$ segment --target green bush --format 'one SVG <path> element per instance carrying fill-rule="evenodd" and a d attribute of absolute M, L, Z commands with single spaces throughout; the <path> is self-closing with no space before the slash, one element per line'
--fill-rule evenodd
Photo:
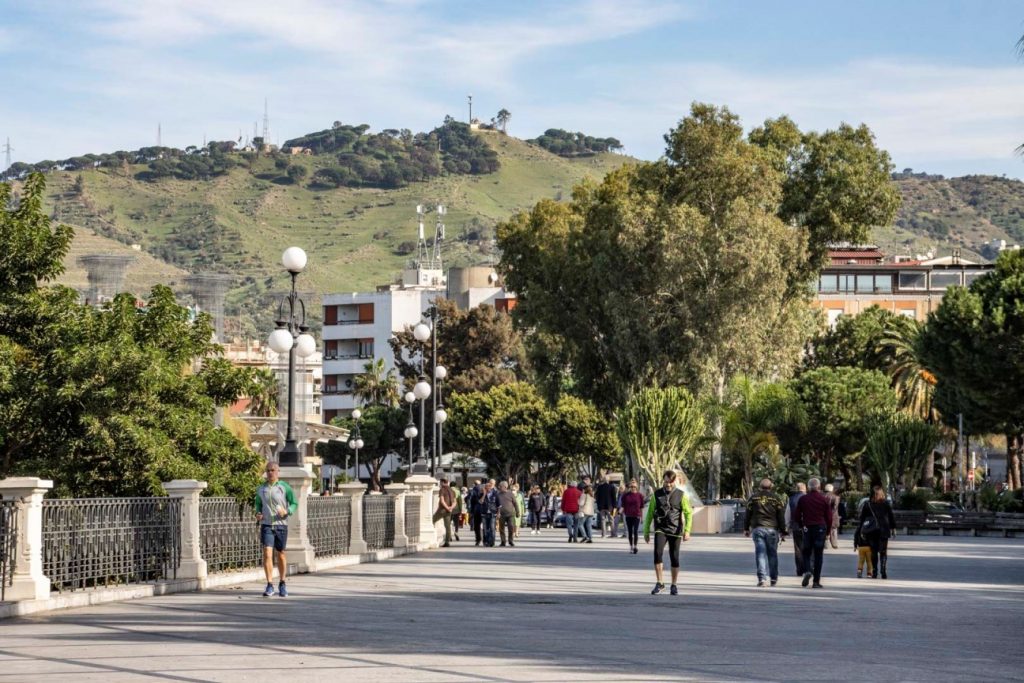
<path fill-rule="evenodd" d="M 851 520 L 857 516 L 858 505 L 861 500 L 869 495 L 867 491 L 848 491 L 843 494 L 843 498 L 846 504 L 847 516 Z"/>
<path fill-rule="evenodd" d="M 906 491 L 901 495 L 895 505 L 896 509 L 905 510 L 909 510 L 928 511 L 928 502 L 934 499 L 934 493 L 929 489 L 915 489 Z"/>

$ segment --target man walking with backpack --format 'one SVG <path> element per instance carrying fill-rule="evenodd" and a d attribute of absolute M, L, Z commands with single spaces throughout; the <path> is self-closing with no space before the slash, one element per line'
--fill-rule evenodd
<path fill-rule="evenodd" d="M 755 549 L 755 558 L 758 583 L 758 587 L 775 586 L 778 579 L 778 544 L 785 536 L 785 511 L 786 503 L 772 492 L 773 482 L 765 477 L 760 483 L 760 490 L 752 495 L 748 501 L 745 525 L 745 536 L 753 538 Z"/>
<path fill-rule="evenodd" d="M 680 565 L 679 554 L 681 542 L 689 540 L 692 523 L 692 510 L 688 499 L 684 491 L 676 486 L 676 472 L 668 469 L 663 475 L 663 486 L 655 491 L 648 506 L 644 527 L 644 538 L 646 543 L 650 543 L 651 526 L 653 521 L 655 532 L 654 562 L 656 577 L 656 583 L 651 595 L 661 593 L 665 588 L 663 577 L 663 558 L 666 547 L 669 551 L 671 570 L 670 595 L 678 595 L 677 583 Z"/>

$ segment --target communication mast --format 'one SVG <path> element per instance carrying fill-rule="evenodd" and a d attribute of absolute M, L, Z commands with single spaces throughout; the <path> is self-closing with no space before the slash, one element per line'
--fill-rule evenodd
<path fill-rule="evenodd" d="M 437 205 L 436 209 L 437 213 L 437 218 L 435 228 L 435 235 L 433 245 L 432 263 L 431 267 L 443 271 L 442 256 L 442 246 L 445 236 L 445 227 L 443 222 L 443 218 L 446 213 L 446 208 L 442 205 Z"/>
<path fill-rule="evenodd" d="M 5 157 L 5 163 L 4 170 L 9 169 L 12 164 L 12 159 L 11 152 L 14 151 L 10 144 L 9 136 L 6 140 L 6 143 L 4 147 Z"/>
<path fill-rule="evenodd" d="M 161 123 L 158 122 L 157 139 L 157 147 L 162 147 L 162 128 Z"/>
<path fill-rule="evenodd" d="M 270 129 L 269 124 L 268 101 L 265 97 L 265 102 L 262 134 L 263 132 L 263 140 L 264 144 L 270 144 Z"/>
<path fill-rule="evenodd" d="M 418 268 L 428 268 L 428 248 L 425 239 L 424 219 L 425 209 L 424 205 L 417 205 L 416 209 L 417 213 L 418 225 L 417 258 L 416 260 Z"/>

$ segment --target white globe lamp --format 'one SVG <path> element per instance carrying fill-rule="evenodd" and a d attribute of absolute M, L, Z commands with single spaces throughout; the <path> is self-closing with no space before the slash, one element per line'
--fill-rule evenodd
<path fill-rule="evenodd" d="M 353 410 L 352 414 L 352 418 L 356 420 L 362 419 L 361 418 L 362 414 L 361 410 L 357 408 L 357 409 Z"/>
<path fill-rule="evenodd" d="M 316 352 L 316 343 L 314 337 L 306 333 L 304 333 L 299 335 L 295 342 L 296 346 L 296 355 L 301 358 L 307 358 Z"/>
<path fill-rule="evenodd" d="M 416 398 L 422 400 L 429 398 L 432 390 L 430 384 L 424 380 L 420 380 L 414 387 L 413 392 Z"/>
<path fill-rule="evenodd" d="M 413 334 L 415 339 L 420 342 L 425 342 L 430 338 L 431 330 L 429 326 L 421 322 L 414 327 Z"/>
<path fill-rule="evenodd" d="M 408 403 L 414 403 L 416 399 L 416 396 L 413 391 L 408 391 L 404 396 L 404 400 Z"/>
<path fill-rule="evenodd" d="M 356 449 L 360 449 L 363 448 L 364 444 L 364 440 L 361 438 L 359 438 L 355 440 L 355 445 Z"/>
<path fill-rule="evenodd" d="M 357 448 L 355 440 L 350 440 L 347 445 L 350 449 L 354 450 Z"/>
<path fill-rule="evenodd" d="M 298 247 L 290 247 L 284 251 L 282 258 L 282 264 L 289 272 L 297 274 L 303 271 L 307 262 L 307 256 L 304 250 Z"/>
<path fill-rule="evenodd" d="M 440 365 L 435 368 L 434 374 L 436 379 L 441 380 L 445 379 L 447 375 L 447 369 L 443 366 Z"/>
<path fill-rule="evenodd" d="M 435 413 L 435 423 L 442 424 L 446 422 L 448 415 L 447 411 L 446 411 L 443 406 L 437 409 Z"/>
<path fill-rule="evenodd" d="M 293 346 L 294 340 L 292 334 L 288 329 L 280 328 L 275 330 L 269 335 L 268 343 L 271 349 L 277 353 L 281 354 L 289 352 Z"/>

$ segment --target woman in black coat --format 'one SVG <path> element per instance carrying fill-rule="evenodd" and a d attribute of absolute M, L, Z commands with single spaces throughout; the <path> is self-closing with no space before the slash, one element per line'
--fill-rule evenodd
<path fill-rule="evenodd" d="M 872 578 L 877 578 L 880 571 L 882 580 L 887 578 L 887 548 L 889 538 L 893 535 L 896 524 L 892 508 L 886 498 L 884 489 L 880 486 L 874 486 L 872 498 L 864 504 L 860 516 L 860 529 L 863 540 L 867 542 L 871 549 L 873 569 Z"/>

